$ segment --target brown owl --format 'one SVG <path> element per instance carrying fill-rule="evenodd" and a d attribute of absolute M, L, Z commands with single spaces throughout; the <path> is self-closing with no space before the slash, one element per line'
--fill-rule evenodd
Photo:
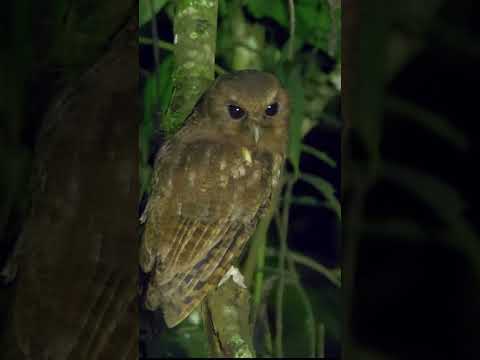
<path fill-rule="evenodd" d="M 167 326 L 173 327 L 187 317 L 192 311 L 219 282 L 239 255 L 253 232 L 258 221 L 270 204 L 270 199 L 278 184 L 287 145 L 289 108 L 288 95 L 274 75 L 252 70 L 246 70 L 219 77 L 201 99 L 182 129 L 161 148 L 156 160 L 152 184 L 152 193 L 146 209 L 146 225 L 140 252 L 140 263 L 143 271 L 151 274 L 146 294 L 146 308 L 153 310 L 162 307 Z"/>

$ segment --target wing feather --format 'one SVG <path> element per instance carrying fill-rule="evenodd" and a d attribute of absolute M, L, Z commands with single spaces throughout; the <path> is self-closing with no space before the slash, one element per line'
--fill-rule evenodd
<path fill-rule="evenodd" d="M 201 260 L 189 269 L 187 273 L 180 274 L 172 280 L 171 284 L 166 287 L 162 303 L 162 307 L 167 326 L 172 327 L 184 320 L 199 303 L 203 300 L 210 290 L 217 286 L 220 280 L 231 266 L 234 257 L 235 249 L 241 249 L 250 235 L 244 231 L 244 224 L 237 224 L 234 229 L 231 229 L 224 240 L 227 244 L 218 243 L 216 247 L 212 248 L 207 257 Z"/>
<path fill-rule="evenodd" d="M 146 306 L 153 310 L 162 307 L 167 324 L 170 328 L 182 321 L 204 298 L 211 289 L 216 286 L 240 253 L 253 231 L 260 210 L 269 196 L 264 175 L 266 164 L 256 161 L 242 164 L 237 153 L 225 148 L 221 148 L 222 144 L 208 143 L 194 143 L 189 147 L 169 148 L 173 152 L 180 154 L 176 159 L 162 162 L 163 172 L 155 175 L 152 203 L 149 207 L 144 238 L 141 251 L 154 253 L 157 249 L 157 265 L 143 268 L 153 271 L 147 291 Z M 260 178 L 264 192 L 247 197 L 247 177 L 240 174 L 246 174 L 245 166 L 251 166 L 249 174 L 262 174 Z"/>

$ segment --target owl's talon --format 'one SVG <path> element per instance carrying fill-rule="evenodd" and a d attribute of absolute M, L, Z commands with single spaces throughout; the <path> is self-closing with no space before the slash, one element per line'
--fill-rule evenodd
<path fill-rule="evenodd" d="M 233 266 L 230 267 L 230 268 L 220 281 L 218 285 L 218 287 L 222 286 L 231 276 L 233 281 L 233 282 L 237 284 L 239 286 L 243 288 L 247 288 L 244 281 L 244 278 L 240 271 L 237 267 Z"/>

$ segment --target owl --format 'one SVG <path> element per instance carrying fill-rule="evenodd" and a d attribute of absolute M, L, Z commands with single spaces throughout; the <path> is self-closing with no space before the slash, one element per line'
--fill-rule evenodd
<path fill-rule="evenodd" d="M 147 309 L 155 310 L 161 307 L 167 327 L 174 327 L 188 316 L 210 291 L 216 287 L 235 261 L 254 231 L 257 223 L 269 206 L 272 195 L 277 188 L 285 156 L 288 134 L 289 101 L 287 93 L 275 76 L 268 73 L 251 70 L 245 70 L 219 77 L 205 93 L 182 128 L 166 142 L 157 155 L 152 181 L 152 191 L 145 213 L 145 226 L 140 251 L 140 264 L 143 271 L 150 274 L 144 303 Z"/>

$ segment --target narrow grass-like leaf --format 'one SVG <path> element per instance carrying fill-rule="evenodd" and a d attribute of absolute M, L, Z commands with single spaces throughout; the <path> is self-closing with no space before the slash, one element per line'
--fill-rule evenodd
<path fill-rule="evenodd" d="M 300 179 L 310 184 L 316 189 L 324 196 L 325 200 L 325 206 L 335 212 L 339 220 L 341 219 L 341 209 L 340 204 L 338 200 L 335 195 L 335 190 L 333 186 L 328 182 L 322 178 L 318 176 L 310 174 L 303 173 L 300 175 Z"/>
<path fill-rule="evenodd" d="M 307 154 L 311 155 L 324 162 L 333 168 L 335 168 L 337 164 L 336 163 L 328 154 L 313 147 L 304 144 L 303 146 L 302 144 L 302 151 Z"/>
<path fill-rule="evenodd" d="M 172 55 L 168 55 L 159 67 L 158 72 L 158 77 L 159 87 L 161 91 L 159 95 L 159 100 L 160 108 L 163 114 L 164 114 L 166 110 L 169 105 L 171 99 L 173 88 L 173 80 L 172 76 L 174 68 L 174 58 Z"/>
<path fill-rule="evenodd" d="M 312 349 L 311 341 L 315 334 L 309 333 L 312 329 L 315 333 L 315 319 L 313 314 L 305 304 L 305 300 L 308 299 L 308 296 L 296 281 L 287 281 L 284 294 L 284 305 L 282 309 L 284 322 L 284 328 L 289 330 L 283 333 L 283 343 L 284 357 L 310 357 L 315 352 L 315 348 Z M 313 330 L 311 325 L 313 321 Z"/>
<path fill-rule="evenodd" d="M 327 279 L 335 286 L 339 288 L 341 287 L 341 268 L 334 268 L 330 269 L 319 263 L 313 259 L 305 255 L 289 250 L 287 256 L 296 263 L 311 269 L 312 270 L 317 272 L 322 275 Z M 269 246 L 265 254 L 269 257 L 277 257 L 279 252 Z"/>
<path fill-rule="evenodd" d="M 296 196 L 292 197 L 292 204 L 295 205 L 308 206 L 319 207 L 323 205 L 323 204 L 318 198 L 310 196 Z"/>

